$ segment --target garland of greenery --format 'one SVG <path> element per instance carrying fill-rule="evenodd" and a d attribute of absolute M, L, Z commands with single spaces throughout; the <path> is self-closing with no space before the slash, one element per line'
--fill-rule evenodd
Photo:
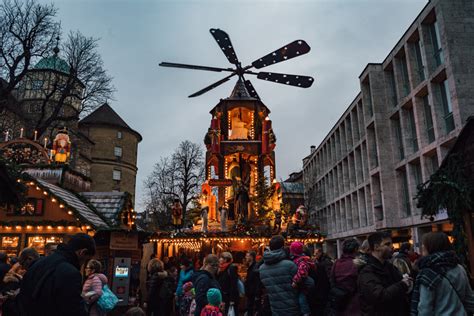
<path fill-rule="evenodd" d="M 25 184 L 16 181 L 21 175 L 21 169 L 15 164 L 5 159 L 1 156 L 0 157 L 0 166 L 4 167 L 7 173 L 9 178 L 11 181 L 10 186 L 12 187 L 13 191 L 18 193 L 18 197 L 19 199 L 18 203 L 21 204 L 22 200 L 22 199 L 26 193 L 28 188 Z"/>
<path fill-rule="evenodd" d="M 417 206 L 422 208 L 422 216 L 434 221 L 434 216 L 441 212 L 442 210 L 446 210 L 450 221 L 453 225 L 453 233 L 455 249 L 461 260 L 465 263 L 467 262 L 466 245 L 466 237 L 463 216 L 464 212 L 472 208 L 473 194 L 473 183 L 466 176 L 466 170 L 464 162 L 460 154 L 451 154 L 446 159 L 444 164 L 431 176 L 429 180 L 418 187 L 418 193 L 416 197 L 418 201 Z"/>

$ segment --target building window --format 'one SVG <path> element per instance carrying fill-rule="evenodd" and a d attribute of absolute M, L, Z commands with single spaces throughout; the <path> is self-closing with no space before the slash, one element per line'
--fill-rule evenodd
<path fill-rule="evenodd" d="M 396 119 L 393 119 L 394 133 L 395 133 L 396 141 L 398 149 L 398 158 L 401 160 L 405 158 L 405 155 L 403 143 L 401 126 L 400 121 L 397 117 Z"/>
<path fill-rule="evenodd" d="M 37 91 L 43 89 L 43 84 L 45 83 L 41 80 L 37 79 L 38 80 L 33 80 L 31 83 L 31 89 Z"/>
<path fill-rule="evenodd" d="M 448 133 L 454 129 L 454 120 L 452 110 L 452 105 L 451 100 L 448 83 L 447 80 L 440 84 L 441 99 L 442 103 L 444 112 L 444 116 L 446 131 Z"/>
<path fill-rule="evenodd" d="M 395 76 L 393 71 L 389 71 L 389 78 L 391 90 L 391 97 L 393 107 L 396 107 L 398 103 L 397 89 L 396 84 Z"/>
<path fill-rule="evenodd" d="M 434 53 L 434 57 L 436 62 L 436 66 L 440 66 L 444 61 L 443 50 L 442 52 L 440 33 L 439 29 L 439 25 L 437 21 L 435 21 L 430 27 L 431 38 L 433 46 Z"/>
<path fill-rule="evenodd" d="M 421 49 L 421 42 L 419 41 L 415 43 L 415 50 L 417 65 L 417 69 L 420 82 L 421 81 L 425 80 L 425 67 L 423 61 Z"/>
<path fill-rule="evenodd" d="M 413 108 L 410 109 L 406 111 L 408 111 L 407 115 L 408 113 L 407 119 L 408 117 L 408 125 L 410 130 L 411 142 L 413 152 L 417 152 L 419 148 L 418 145 L 417 135 L 415 121 L 414 112 Z"/>
<path fill-rule="evenodd" d="M 408 75 L 407 62 L 405 57 L 403 57 L 399 59 L 400 63 L 400 68 L 402 80 L 402 84 L 403 90 L 404 95 L 402 96 L 406 96 L 409 94 L 410 90 L 409 76 Z"/>
<path fill-rule="evenodd" d="M 32 103 L 34 104 L 30 104 L 28 108 L 28 112 L 31 113 L 41 113 L 41 109 L 42 107 L 40 103 Z"/>
<path fill-rule="evenodd" d="M 123 136 L 121 131 L 117 131 L 117 139 L 122 139 Z"/>
<path fill-rule="evenodd" d="M 405 169 L 398 172 L 400 177 L 401 183 L 401 190 L 402 200 L 403 210 L 404 214 L 403 215 L 407 217 L 411 215 L 411 207 L 409 194 L 407 176 Z"/>
<path fill-rule="evenodd" d="M 428 143 L 432 143 L 435 139 L 434 129 L 432 116 L 431 107 L 429 103 L 428 96 L 429 95 L 427 95 L 423 97 L 424 111 L 426 125 L 426 129 L 428 138 Z"/>
<path fill-rule="evenodd" d="M 367 108 L 369 117 L 372 117 L 373 115 L 373 103 L 371 93 L 370 83 L 369 81 L 366 85 L 367 89 L 367 96 L 366 101 L 367 99 Z"/>
<path fill-rule="evenodd" d="M 120 181 L 121 179 L 121 171 L 119 170 L 113 170 L 113 180 Z"/>
<path fill-rule="evenodd" d="M 114 149 L 114 153 L 115 157 L 122 157 L 122 149 L 121 147 L 117 147 L 117 145 Z"/>

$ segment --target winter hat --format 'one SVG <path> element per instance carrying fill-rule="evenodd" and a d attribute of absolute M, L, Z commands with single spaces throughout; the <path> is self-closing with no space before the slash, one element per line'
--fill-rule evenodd
<path fill-rule="evenodd" d="M 220 290 L 215 288 L 210 288 L 207 292 L 207 299 L 210 305 L 218 307 L 222 302 L 222 296 Z"/>
<path fill-rule="evenodd" d="M 193 283 L 189 281 L 190 282 L 186 282 L 183 286 L 183 291 L 186 292 L 190 291 L 193 287 Z"/>
<path fill-rule="evenodd" d="M 292 242 L 290 246 L 290 253 L 294 255 L 301 255 L 303 252 L 303 243 L 299 242 Z"/>

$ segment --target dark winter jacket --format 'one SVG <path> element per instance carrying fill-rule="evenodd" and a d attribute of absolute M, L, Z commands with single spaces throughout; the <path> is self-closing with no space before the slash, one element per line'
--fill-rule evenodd
<path fill-rule="evenodd" d="M 255 298 L 256 294 L 259 284 L 260 281 L 259 276 L 259 272 L 257 268 L 257 264 L 258 263 L 254 262 L 248 267 L 246 278 L 244 283 L 245 289 L 245 293 L 247 297 L 251 297 Z"/>
<path fill-rule="evenodd" d="M 399 316 L 408 315 L 409 311 L 409 307 L 407 291 L 407 286 L 401 281 L 402 277 L 399 271 L 389 262 L 382 263 L 370 254 L 367 258 L 367 264 L 359 271 L 358 285 L 360 296 L 360 303 L 362 315 L 373 316 L 379 315 L 388 316 Z"/>
<path fill-rule="evenodd" d="M 263 252 L 264 263 L 259 269 L 261 281 L 265 287 L 268 294 L 273 316 L 299 315 L 300 311 L 298 301 L 298 291 L 292 287 L 292 280 L 297 271 L 297 265 L 288 259 L 287 253 L 282 249 Z"/>
<path fill-rule="evenodd" d="M 220 285 L 216 279 L 212 274 L 205 270 L 200 270 L 193 273 L 193 283 L 195 291 L 195 297 L 196 305 L 195 316 L 199 316 L 202 309 L 208 304 L 207 297 L 207 291 L 211 288 L 215 288 L 220 289 Z"/>
<path fill-rule="evenodd" d="M 82 286 L 82 279 L 79 261 L 74 251 L 61 243 L 53 254 L 47 257 L 42 258 L 35 262 L 28 270 L 23 279 L 18 297 L 19 301 L 19 305 L 23 310 L 21 315 L 28 316 L 80 316 L 87 315 L 85 303 L 81 296 Z"/>
<path fill-rule="evenodd" d="M 309 300 L 311 310 L 313 314 L 318 315 L 325 315 L 328 301 L 328 297 L 330 289 L 330 283 L 329 278 L 330 274 L 327 273 L 327 269 L 328 265 L 332 266 L 332 261 L 321 262 L 315 261 L 316 269 L 314 275 L 310 275 L 315 281 L 315 285 L 314 290 L 311 290 L 309 294 L 310 298 Z M 326 257 L 330 259 L 327 255 Z"/>
<path fill-rule="evenodd" d="M 338 288 L 344 289 L 349 293 L 350 297 L 346 307 L 338 312 L 337 315 L 352 316 L 356 316 L 360 315 L 360 311 L 359 296 L 357 290 L 358 269 L 354 263 L 355 256 L 343 254 L 340 259 L 339 259 L 334 263 L 331 277 L 332 285 Z"/>
<path fill-rule="evenodd" d="M 239 292 L 237 283 L 238 279 L 237 267 L 231 263 L 225 270 L 219 272 L 217 277 L 221 290 L 222 297 L 222 301 L 226 304 L 226 310 L 228 307 L 230 302 L 234 302 L 234 304 L 238 304 L 239 300 Z"/>
<path fill-rule="evenodd" d="M 3 279 L 8 272 L 9 272 L 10 268 L 11 268 L 9 264 L 1 262 L 0 265 L 0 286 L 3 285 Z"/>
<path fill-rule="evenodd" d="M 172 300 L 174 293 L 175 285 L 173 279 L 169 277 L 166 271 L 158 272 L 151 275 L 147 282 L 147 294 L 148 292 L 147 302 L 148 306 L 147 311 L 149 315 L 153 314 L 154 316 L 163 315 L 169 315 L 168 308 L 172 306 Z"/>

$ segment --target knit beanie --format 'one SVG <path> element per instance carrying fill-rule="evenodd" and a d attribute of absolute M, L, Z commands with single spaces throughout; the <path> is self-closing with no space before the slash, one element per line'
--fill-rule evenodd
<path fill-rule="evenodd" d="M 292 242 L 290 246 L 290 253 L 293 255 L 301 255 L 303 252 L 303 243 L 295 241 L 296 242 Z"/>
<path fill-rule="evenodd" d="M 210 288 L 207 293 L 207 299 L 210 305 L 218 307 L 221 304 L 222 300 L 222 296 L 220 290 L 215 288 Z"/>
<path fill-rule="evenodd" d="M 189 281 L 190 282 L 186 282 L 183 286 L 183 291 L 186 292 L 190 291 L 193 287 L 193 283 Z"/>

